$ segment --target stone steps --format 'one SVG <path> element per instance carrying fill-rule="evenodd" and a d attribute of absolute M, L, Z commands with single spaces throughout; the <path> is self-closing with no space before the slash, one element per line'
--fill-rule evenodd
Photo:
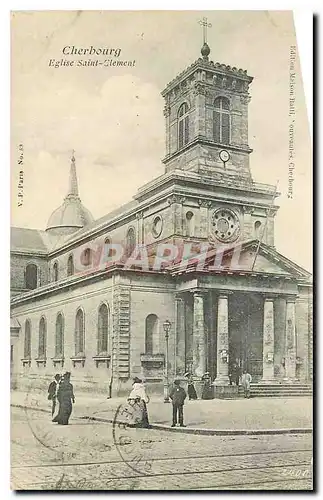
<path fill-rule="evenodd" d="M 311 384 L 296 383 L 292 384 L 285 383 L 279 384 L 251 384 L 251 397 L 293 397 L 312 396 L 312 388 Z M 243 388 L 239 386 L 239 395 L 243 393 Z"/>

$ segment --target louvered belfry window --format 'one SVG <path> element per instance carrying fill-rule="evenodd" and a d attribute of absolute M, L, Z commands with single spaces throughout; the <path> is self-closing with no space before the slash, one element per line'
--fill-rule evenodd
<path fill-rule="evenodd" d="M 230 103 L 228 99 L 224 97 L 219 97 L 214 101 L 213 120 L 213 137 L 216 142 L 221 143 L 227 145 L 230 143 Z"/>

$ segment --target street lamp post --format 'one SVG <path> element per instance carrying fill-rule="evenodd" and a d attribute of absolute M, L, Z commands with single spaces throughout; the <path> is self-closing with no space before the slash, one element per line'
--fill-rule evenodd
<path fill-rule="evenodd" d="M 164 391 L 164 400 L 165 404 L 170 402 L 169 396 L 168 375 L 168 345 L 169 333 L 171 326 L 170 320 L 166 320 L 163 325 L 163 326 L 165 333 L 166 348 L 165 355 L 165 370 Z"/>

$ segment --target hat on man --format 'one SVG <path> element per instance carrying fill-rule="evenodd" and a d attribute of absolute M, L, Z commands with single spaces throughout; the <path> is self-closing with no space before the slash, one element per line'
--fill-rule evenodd
<path fill-rule="evenodd" d="M 134 383 L 142 383 L 142 380 L 137 377 L 134 377 L 133 382 Z"/>
<path fill-rule="evenodd" d="M 174 379 L 174 385 L 180 385 L 180 380 L 176 379 L 175 381 Z"/>

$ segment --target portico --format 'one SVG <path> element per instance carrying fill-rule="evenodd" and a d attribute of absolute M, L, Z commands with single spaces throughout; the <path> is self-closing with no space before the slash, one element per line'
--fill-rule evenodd
<path fill-rule="evenodd" d="M 297 296 L 297 289 L 292 280 L 276 276 L 268 276 L 231 273 L 230 275 L 210 275 L 185 281 L 178 287 L 182 289 L 177 292 L 177 334 L 176 339 L 177 347 L 176 376 L 190 370 L 198 380 L 208 370 L 215 385 L 229 385 L 229 375 L 232 364 L 236 361 L 242 370 L 246 369 L 251 373 L 254 382 L 269 383 L 295 382 L 297 353 L 296 342 L 296 322 L 295 307 Z"/>

